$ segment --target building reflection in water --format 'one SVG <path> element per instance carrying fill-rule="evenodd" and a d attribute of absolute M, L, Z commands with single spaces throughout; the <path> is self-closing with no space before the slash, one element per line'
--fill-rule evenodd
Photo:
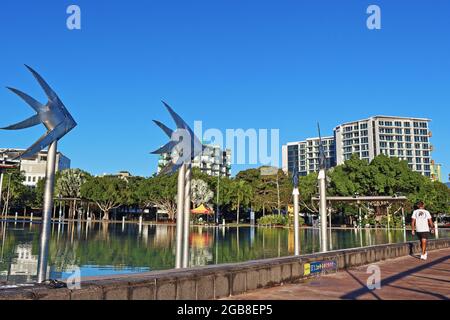
<path fill-rule="evenodd" d="M 211 229 L 206 230 L 202 227 L 198 227 L 195 232 L 190 233 L 190 267 L 205 266 L 212 263 L 214 258 L 213 254 L 212 249 L 214 238 L 210 233 Z"/>

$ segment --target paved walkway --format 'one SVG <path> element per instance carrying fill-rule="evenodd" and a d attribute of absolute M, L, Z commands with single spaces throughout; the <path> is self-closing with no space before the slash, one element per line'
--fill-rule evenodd
<path fill-rule="evenodd" d="M 308 280 L 295 284 L 290 284 L 278 287 L 257 290 L 243 295 L 230 298 L 232 300 L 337 300 L 341 299 L 374 300 L 450 300 L 450 248 L 429 252 L 428 261 L 422 261 L 415 257 L 409 256 L 377 263 L 380 268 L 382 281 L 380 290 L 370 291 L 366 285 L 369 274 L 367 274 L 367 267 L 360 267 Z"/>

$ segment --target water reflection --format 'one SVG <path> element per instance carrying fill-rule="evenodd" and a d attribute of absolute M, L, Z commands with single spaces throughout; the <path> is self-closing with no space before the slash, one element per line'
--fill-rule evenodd
<path fill-rule="evenodd" d="M 49 269 L 50 278 L 57 279 L 70 277 L 69 272 L 77 267 L 81 269 L 81 277 L 142 272 L 173 268 L 175 261 L 175 227 L 168 225 L 155 225 L 124 223 L 88 223 L 53 224 L 51 230 Z M 221 227 L 217 228 L 201 227 L 193 227 L 190 237 L 190 266 L 201 266 L 294 255 L 294 230 L 278 228 L 238 227 L 240 228 Z M 1 243 L 0 260 L 0 283 L 24 283 L 36 280 L 40 224 L 16 221 L 8 223 L 1 223 L 0 234 Z M 336 230 L 330 231 L 330 244 L 333 250 L 378 244 L 404 242 L 412 239 L 411 233 L 400 230 Z M 300 254 L 320 252 L 319 229 L 302 229 L 300 235 Z M 450 237 L 449 230 L 441 230 L 440 237 Z"/>

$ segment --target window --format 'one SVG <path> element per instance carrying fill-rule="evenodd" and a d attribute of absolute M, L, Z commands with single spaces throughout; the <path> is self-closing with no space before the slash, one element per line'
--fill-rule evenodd
<path fill-rule="evenodd" d="M 395 124 L 395 126 L 400 127 L 402 126 L 402 123 L 400 121 L 396 121 Z"/>

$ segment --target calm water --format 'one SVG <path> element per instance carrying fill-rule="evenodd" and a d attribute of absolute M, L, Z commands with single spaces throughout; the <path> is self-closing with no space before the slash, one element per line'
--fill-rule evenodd
<path fill-rule="evenodd" d="M 152 270 L 171 269 L 175 263 L 175 226 L 139 226 L 135 224 L 74 223 L 76 224 L 52 224 L 49 264 L 50 279 L 64 279 L 70 276 L 76 267 L 80 268 L 82 277 L 144 272 Z M 253 228 L 249 227 L 231 228 L 222 228 L 192 227 L 190 241 L 191 248 L 190 257 L 190 266 L 199 266 L 235 262 L 292 255 L 294 250 L 293 231 L 281 228 Z M 40 225 L 18 222 L 0 223 L 0 284 L 14 284 L 36 281 L 37 273 L 37 262 Z M 342 230 L 332 230 L 331 235 L 331 245 L 333 250 L 379 244 L 404 242 L 412 239 L 411 233 L 400 230 L 372 230 L 368 231 Z M 313 229 L 301 230 L 301 254 L 319 252 L 319 230 Z M 440 230 L 440 237 L 450 237 L 450 230 Z"/>

